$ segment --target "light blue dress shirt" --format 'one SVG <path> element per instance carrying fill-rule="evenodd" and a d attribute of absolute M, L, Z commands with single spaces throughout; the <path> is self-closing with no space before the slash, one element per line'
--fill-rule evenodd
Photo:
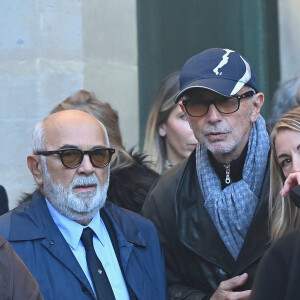
<path fill-rule="evenodd" d="M 102 264 L 106 272 L 113 290 L 116 300 L 129 300 L 129 297 L 126 285 L 116 256 L 108 233 L 104 223 L 98 212 L 88 225 L 88 226 L 84 226 L 66 217 L 56 210 L 46 198 L 46 202 L 50 213 L 55 223 L 64 237 L 70 248 L 88 279 L 94 291 L 94 289 L 91 277 L 88 268 L 86 260 L 85 249 L 80 239 L 83 229 L 87 227 L 90 227 L 94 232 L 93 242 L 96 253 Z"/>

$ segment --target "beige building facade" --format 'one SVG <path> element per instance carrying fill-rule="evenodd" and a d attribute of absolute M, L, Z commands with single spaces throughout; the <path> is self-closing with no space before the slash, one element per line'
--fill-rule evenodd
<path fill-rule="evenodd" d="M 27 167 L 26 158 L 31 152 L 31 133 L 35 123 L 49 114 L 52 108 L 67 97 L 80 89 L 84 89 L 94 92 L 99 99 L 110 103 L 119 113 L 121 126 L 124 137 L 125 145 L 129 147 L 138 143 L 138 89 L 137 66 L 136 7 L 135 0 L 120 1 L 116 0 L 105 1 L 101 0 L 55 0 L 49 1 L 17 0 L 15 1 L 0 1 L 0 134 L 3 147 L 1 161 L 0 184 L 6 188 L 10 202 L 10 208 L 15 207 L 23 192 L 29 193 L 34 190 L 35 184 Z"/>
<path fill-rule="evenodd" d="M 98 0 L 37 0 L 16 1 L 0 1 L 0 135 L 2 143 L 0 182 L 7 190 L 11 208 L 15 207 L 23 192 L 29 193 L 34 190 L 35 185 L 26 163 L 26 156 L 31 153 L 31 133 L 35 123 L 49 114 L 53 107 L 79 89 L 85 89 L 95 93 L 100 100 L 110 103 L 119 113 L 120 123 L 124 141 L 127 148 L 137 145 L 139 140 L 138 59 L 136 0 L 112 0 L 108 1 Z M 299 32 L 300 20 L 296 13 L 300 11 L 300 0 L 279 0 L 280 55 L 281 79 L 288 79 L 300 73 L 300 60 L 296 58 L 300 48 Z"/>

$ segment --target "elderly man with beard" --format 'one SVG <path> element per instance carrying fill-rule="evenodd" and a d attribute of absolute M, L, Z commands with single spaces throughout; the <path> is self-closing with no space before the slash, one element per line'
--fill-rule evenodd
<path fill-rule="evenodd" d="M 106 201 L 106 194 L 109 183 L 109 164 L 115 149 L 109 148 L 109 143 L 105 127 L 95 118 L 85 112 L 69 110 L 53 114 L 36 125 L 33 134 L 33 154 L 27 157 L 28 166 L 39 188 L 33 195 L 32 200 L 23 204 L 0 218 L 0 234 L 5 236 L 22 259 L 38 282 L 45 299 L 70 299 L 74 300 L 95 299 L 166 299 L 166 288 L 164 262 L 155 228 L 151 222 L 136 214 L 122 209 Z M 85 233 L 92 239 L 87 243 Z M 99 263 L 95 272 L 94 267 Z"/>

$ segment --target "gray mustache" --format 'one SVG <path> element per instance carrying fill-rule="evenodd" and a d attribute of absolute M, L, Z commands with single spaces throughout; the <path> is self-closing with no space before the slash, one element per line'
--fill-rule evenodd
<path fill-rule="evenodd" d="M 218 126 L 208 126 L 210 127 L 206 127 L 204 130 L 204 134 L 206 135 L 209 134 L 213 132 L 228 133 L 232 131 L 228 128 L 226 128 Z"/>
<path fill-rule="evenodd" d="M 98 180 L 95 176 L 96 175 L 91 175 L 87 177 L 85 176 L 78 177 L 73 180 L 72 185 L 72 186 L 83 185 L 99 185 L 99 181 Z"/>

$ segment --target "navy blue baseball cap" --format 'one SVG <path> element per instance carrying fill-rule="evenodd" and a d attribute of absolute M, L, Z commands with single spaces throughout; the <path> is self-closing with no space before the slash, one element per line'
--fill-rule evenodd
<path fill-rule="evenodd" d="M 258 87 L 256 77 L 253 69 L 249 63 L 238 53 L 232 50 L 217 48 L 212 48 L 203 51 L 188 59 L 186 63 L 184 64 L 180 73 L 179 81 L 180 85 L 180 92 L 176 95 L 175 102 L 176 104 L 178 102 L 186 91 L 193 88 L 202 88 L 207 89 L 227 97 L 234 95 L 245 85 L 249 86 L 258 92 Z"/>

